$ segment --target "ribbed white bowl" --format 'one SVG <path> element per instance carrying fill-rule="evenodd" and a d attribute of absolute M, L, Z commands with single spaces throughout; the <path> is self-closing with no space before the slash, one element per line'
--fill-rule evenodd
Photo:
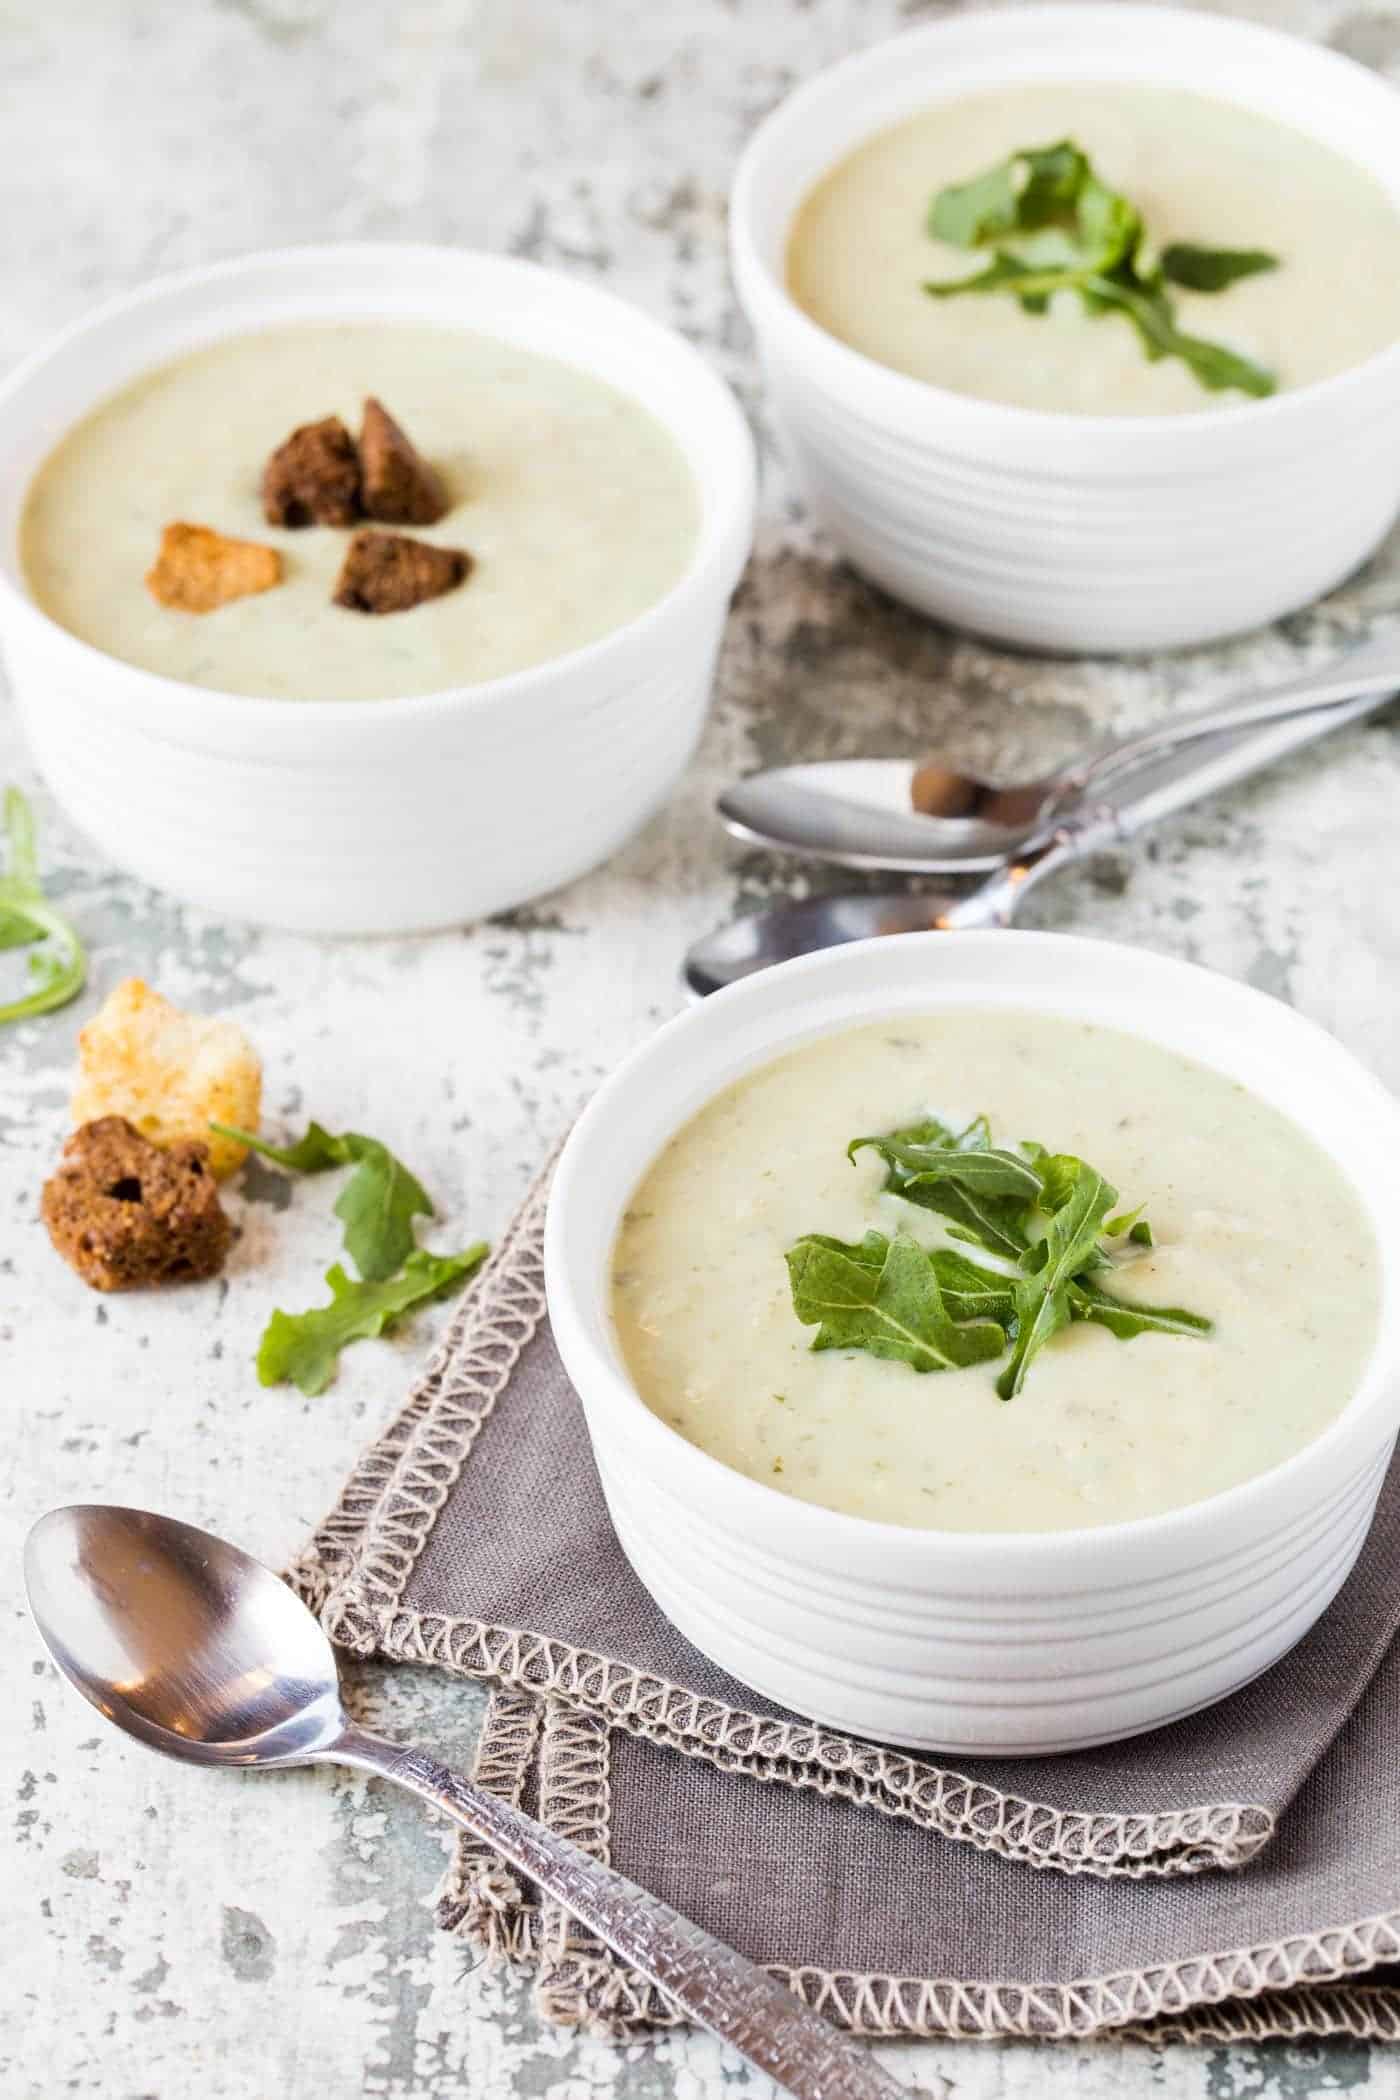
<path fill-rule="evenodd" d="M 547 1221 L 546 1274 L 555 1339 L 582 1401 L 609 1508 L 628 1559 L 667 1614 L 694 1644 L 734 1676 L 797 1713 L 876 1739 L 972 1754 L 1041 1754 L 1113 1739 L 1156 1726 L 1225 1696 L 1274 1662 L 1312 1625 L 1348 1573 L 1368 1527 L 1400 1417 L 1400 1260 L 1392 1225 L 1400 1205 L 1400 1105 L 1335 1042 L 1285 1006 L 1226 978 L 1148 953 L 1060 935 L 995 932 L 870 941 L 787 964 L 729 989 L 665 1026 L 606 1083 L 574 1130 L 559 1165 Z M 832 1513 L 745 1478 L 699 1451 L 641 1404 L 624 1370 L 608 1316 L 608 1264 L 620 1216 L 651 1159 L 681 1124 L 738 1075 L 811 1038 L 873 1018 L 953 1005 L 1028 1007 L 1132 1030 L 1227 1072 L 1304 1125 L 1350 1177 L 1372 1217 L 1386 1262 L 1382 1327 L 1362 1384 L 1320 1438 L 1281 1466 L 1205 1502 L 1158 1517 L 1074 1532 L 994 1534 L 918 1531 Z"/>
<path fill-rule="evenodd" d="M 814 180 L 866 136 L 928 105 L 1008 82 L 1043 79 L 1151 81 L 1204 90 L 1291 123 L 1367 166 L 1400 202 L 1400 95 L 1373 74 L 1334 53 L 1250 24 L 1196 11 L 1112 4 L 964 12 L 877 46 L 823 73 L 781 105 L 757 131 L 739 166 L 731 207 L 732 259 L 739 295 L 754 328 L 781 433 L 816 514 L 850 562 L 900 598 L 951 623 L 1019 644 L 1074 651 L 1137 650 L 1204 641 L 1282 616 L 1339 582 L 1372 551 L 1400 509 L 1400 344 L 1336 378 L 1261 401 L 1237 401 L 1183 417 L 1096 417 L 1039 413 L 975 400 L 888 370 L 825 333 L 794 304 L 783 285 L 784 251 L 794 213 Z"/>
<path fill-rule="evenodd" d="M 751 545 L 754 475 L 751 438 L 731 394 L 682 338 L 612 296 L 522 261 L 473 252 L 421 247 L 347 246 L 268 253 L 167 279 L 105 307 L 27 362 L 0 389 L 0 642 L 37 761 L 62 805 L 110 858 L 160 887 L 218 912 L 320 934 L 387 933 L 451 924 L 510 907 L 576 876 L 614 851 L 663 801 L 687 762 L 704 721 L 727 603 Z M 215 339 L 300 319 L 410 320 L 480 330 L 585 367 L 640 400 L 670 429 L 694 472 L 703 504 L 699 542 L 687 572 L 662 600 L 624 628 L 562 658 L 480 685 L 398 700 L 300 703 L 206 692 L 117 662 L 67 634 L 33 605 L 18 569 L 17 525 L 29 479 L 51 445 L 97 400 L 149 366 Z"/>

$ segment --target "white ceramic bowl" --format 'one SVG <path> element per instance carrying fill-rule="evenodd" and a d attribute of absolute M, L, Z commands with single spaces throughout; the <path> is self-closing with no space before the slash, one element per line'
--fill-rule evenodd
<path fill-rule="evenodd" d="M 1113 4 L 967 11 L 881 44 L 826 71 L 779 106 L 757 131 L 738 168 L 731 209 L 733 266 L 740 298 L 755 330 L 779 428 L 817 517 L 852 564 L 897 596 L 942 620 L 1018 644 L 1077 651 L 1137 650 L 1198 642 L 1278 618 L 1338 583 L 1373 550 L 1400 508 L 1400 344 L 1327 382 L 1181 417 L 1097 417 L 1036 412 L 978 401 L 891 371 L 834 339 L 799 310 L 783 286 L 783 257 L 793 214 L 814 180 L 864 138 L 922 107 L 1014 81 L 1041 79 L 1147 81 L 1200 89 L 1278 118 L 1363 163 L 1400 202 L 1400 96 L 1375 75 L 1337 55 L 1257 26 L 1198 11 Z"/>
<path fill-rule="evenodd" d="M 22 365 L 0 389 L 0 641 L 36 758 L 60 803 L 111 859 L 160 887 L 221 913 L 318 933 L 385 933 L 452 924 L 511 906 L 574 877 L 612 853 L 662 803 L 690 756 L 704 719 L 727 603 L 751 545 L 754 472 L 750 433 L 729 391 L 682 338 L 613 296 L 523 261 L 438 247 L 355 245 L 270 252 L 169 278 L 104 307 Z M 35 607 L 18 571 L 17 525 L 28 482 L 42 458 L 77 417 L 141 370 L 215 339 L 296 320 L 410 320 L 479 330 L 584 367 L 640 400 L 671 430 L 696 476 L 703 509 L 698 545 L 686 573 L 664 598 L 628 625 L 567 656 L 485 683 L 402 700 L 302 703 L 209 693 L 118 662 L 69 635 Z"/>
<path fill-rule="evenodd" d="M 1225 1696 L 1277 1660 L 1314 1622 L 1345 1578 L 1364 1538 L 1400 1420 L 1400 1259 L 1393 1228 L 1400 1201 L 1400 1106 L 1337 1042 L 1281 1004 L 1224 977 L 1146 952 L 1048 933 L 908 934 L 854 945 L 776 967 L 683 1014 L 650 1039 L 604 1086 L 574 1129 L 559 1166 L 548 1213 L 545 1269 L 555 1340 L 582 1402 L 616 1533 L 639 1577 L 685 1636 L 736 1678 L 797 1713 L 874 1739 L 972 1754 L 1049 1753 L 1122 1737 L 1166 1722 Z M 657 1151 L 709 1098 L 746 1071 L 823 1034 L 884 1015 L 970 1005 L 1031 1008 L 1128 1029 L 1227 1072 L 1304 1125 L 1350 1177 L 1374 1221 L 1386 1264 L 1382 1325 L 1367 1373 L 1342 1413 L 1310 1446 L 1278 1467 L 1195 1506 L 1113 1526 L 1046 1534 L 919 1531 L 829 1512 L 736 1473 L 692 1446 L 642 1404 L 626 1375 L 610 1326 L 607 1286 L 611 1246 L 623 1209 Z"/>

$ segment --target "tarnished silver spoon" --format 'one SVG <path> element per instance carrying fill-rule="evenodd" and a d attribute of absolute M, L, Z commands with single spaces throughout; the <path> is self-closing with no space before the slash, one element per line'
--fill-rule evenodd
<path fill-rule="evenodd" d="M 53 1660 L 83 1696 L 111 1722 L 149 1746 L 183 1761 L 252 1771 L 329 1761 L 376 1773 L 419 1796 L 486 1844 L 563 1905 L 690 2016 L 720 2035 L 799 2100 L 907 2100 L 907 2090 L 770 1976 L 568 1841 L 419 1751 L 384 1741 L 352 1724 L 342 1707 L 335 1654 L 317 1621 L 291 1590 L 257 1560 L 208 1532 L 150 1513 L 105 1504 L 52 1510 L 35 1525 L 26 1544 L 25 1571 L 31 1611 Z"/>
<path fill-rule="evenodd" d="M 720 796 L 717 807 L 730 832 L 749 841 L 855 868 L 911 873 L 968 872 L 994 867 L 1046 823 L 1148 761 L 1227 731 L 1261 727 L 1328 705 L 1400 688 L 1400 635 L 1387 633 L 1328 663 L 1250 698 L 1175 718 L 1105 745 L 1032 782 L 997 785 L 938 760 L 863 759 L 837 760 L 769 769 L 736 783 Z"/>
<path fill-rule="evenodd" d="M 1379 709 L 1392 697 L 1388 690 L 1328 705 L 1267 727 L 1223 733 L 1139 765 L 1091 801 L 1081 801 L 1059 821 L 1040 827 L 1014 854 L 1001 858 L 974 888 L 935 894 L 889 893 L 819 896 L 786 903 L 742 917 L 701 938 L 688 949 L 682 969 L 686 988 L 701 998 L 775 963 L 843 943 L 892 932 L 1008 927 L 1030 889 L 1046 876 L 1089 854 L 1125 844 L 1148 826 Z"/>

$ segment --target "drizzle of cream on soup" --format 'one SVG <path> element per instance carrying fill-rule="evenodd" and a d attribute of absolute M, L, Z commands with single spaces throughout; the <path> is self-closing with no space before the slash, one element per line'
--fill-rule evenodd
<path fill-rule="evenodd" d="M 967 276 L 979 257 L 931 239 L 925 225 L 932 196 L 1021 150 L 1070 137 L 1089 154 L 1100 176 L 1141 211 L 1153 249 L 1175 242 L 1267 250 L 1281 266 L 1211 296 L 1172 289 L 1178 327 L 1238 350 L 1275 374 L 1280 389 L 1300 386 L 1349 369 L 1400 338 L 1400 211 L 1379 183 L 1359 166 L 1307 135 L 1242 107 L 1183 90 L 1132 84 L 1045 82 L 1023 84 L 936 106 L 875 135 L 834 166 L 810 192 L 795 218 L 787 253 L 787 282 L 795 301 L 829 333 L 889 368 L 958 392 L 1024 408 L 1098 414 L 1173 414 L 1218 409 L 1245 397 L 1207 392 L 1178 360 L 1148 361 L 1133 326 L 1120 316 L 1086 317 L 1076 294 L 1059 294 L 1045 317 L 1028 316 L 1006 297 L 930 298 L 924 282 Z"/>
<path fill-rule="evenodd" d="M 1379 1251 L 1359 1199 L 1338 1168 L 1293 1122 L 1227 1077 L 1135 1036 L 1039 1014 L 973 1010 L 896 1019 L 828 1037 L 757 1070 L 717 1097 L 671 1141 L 639 1185 L 617 1237 L 612 1311 L 621 1352 L 642 1400 L 697 1447 L 749 1477 L 833 1510 L 924 1529 L 1041 1531 L 1119 1522 L 1195 1502 L 1270 1468 L 1312 1440 L 1347 1402 L 1372 1348 L 1379 1312 Z M 1076 1323 L 1039 1352 L 1023 1393 L 1008 1403 L 996 1398 L 996 1364 L 928 1375 L 857 1352 L 814 1352 L 792 1309 L 784 1251 L 814 1229 L 854 1242 L 869 1228 L 941 1241 L 937 1217 L 882 1192 L 883 1170 L 871 1154 L 845 1159 L 847 1139 L 937 1114 L 960 1126 L 985 1110 L 998 1143 L 1027 1136 L 1092 1161 L 1131 1204 L 1145 1203 L 1158 1243 L 1113 1277 L 1118 1296 L 1191 1307 L 1216 1323 L 1208 1341 L 1148 1333 L 1123 1343 L 1099 1326 Z"/>
<path fill-rule="evenodd" d="M 107 654 L 161 675 L 219 691 L 284 698 L 384 699 L 476 683 L 563 655 L 627 623 L 664 595 L 688 566 L 699 530 L 699 497 L 690 469 L 670 435 L 640 403 L 583 370 L 484 335 L 408 325 L 306 324 L 230 339 L 143 375 L 78 422 L 38 469 L 21 524 L 21 562 L 32 597 L 58 623 Z M 377 394 L 444 479 L 451 507 L 437 526 L 405 528 L 416 538 L 468 549 L 475 565 L 464 586 L 404 613 L 368 617 L 330 602 L 350 533 L 325 527 L 278 531 L 264 521 L 258 485 L 267 456 L 297 425 L 336 413 L 356 432 L 365 395 Z M 277 588 L 198 616 L 156 605 L 143 583 L 166 523 L 187 520 L 279 548 L 285 577 Z"/>

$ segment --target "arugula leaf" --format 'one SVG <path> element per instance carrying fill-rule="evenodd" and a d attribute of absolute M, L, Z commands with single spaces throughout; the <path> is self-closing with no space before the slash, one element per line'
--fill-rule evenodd
<path fill-rule="evenodd" d="M 956 1320 L 993 1319 L 1009 1333 L 1015 1317 L 1013 1278 L 1001 1272 L 985 1269 L 951 1248 L 937 1248 L 930 1258 L 948 1311 Z"/>
<path fill-rule="evenodd" d="M 1104 1228 L 1104 1237 L 1125 1237 L 1130 1243 L 1149 1248 L 1155 1246 L 1155 1238 L 1151 1224 L 1142 1214 L 1145 1206 L 1139 1205 L 1132 1211 L 1108 1220 Z"/>
<path fill-rule="evenodd" d="M 0 879 L 0 950 L 46 942 L 29 957 L 30 993 L 0 1006 L 0 1024 L 31 1018 L 65 1005 L 79 994 L 86 980 L 86 958 L 82 942 L 70 921 L 53 907 L 45 897 L 39 877 L 35 828 L 31 808 L 19 789 L 10 786 L 4 797 L 3 811 L 7 848 L 7 872 Z"/>
<path fill-rule="evenodd" d="M 1072 1317 L 1067 1289 L 1073 1280 L 1099 1250 L 1098 1241 L 1105 1220 L 1117 1200 L 1117 1191 L 1095 1170 L 1073 1155 L 1054 1155 L 1046 1166 L 1042 1207 L 1049 1215 L 1047 1234 L 1022 1257 L 1023 1273 L 1013 1288 L 1017 1328 L 1010 1361 L 996 1383 L 999 1396 L 1006 1401 L 1020 1392 L 1032 1358 Z"/>
<path fill-rule="evenodd" d="M 235 1127 L 213 1122 L 210 1128 L 245 1145 L 271 1162 L 294 1172 L 315 1173 L 351 1163 L 356 1167 L 333 1208 L 345 1226 L 344 1244 L 364 1279 L 379 1282 L 395 1276 L 415 1247 L 413 1218 L 418 1215 L 433 1217 L 432 1205 L 420 1183 L 380 1141 L 352 1132 L 335 1136 L 312 1121 L 303 1137 L 290 1147 L 277 1147 Z"/>
<path fill-rule="evenodd" d="M 995 1320 L 957 1321 L 947 1309 L 930 1255 L 909 1235 L 899 1234 L 887 1242 L 878 1268 L 874 1259 L 879 1235 L 867 1234 L 862 1242 L 848 1246 L 820 1235 L 802 1239 L 786 1254 L 794 1308 L 800 1322 L 818 1327 L 813 1350 L 860 1348 L 877 1357 L 902 1361 L 918 1372 L 931 1373 L 991 1359 L 1005 1350 L 1005 1332 Z"/>
<path fill-rule="evenodd" d="M 410 1254 L 401 1274 L 392 1280 L 364 1281 L 350 1278 L 338 1263 L 325 1275 L 332 1294 L 330 1304 L 295 1315 L 275 1310 L 261 1339 L 257 1360 L 258 1378 L 264 1387 L 290 1382 L 309 1398 L 320 1393 L 334 1380 L 340 1351 L 355 1340 L 380 1336 L 407 1312 L 456 1288 L 486 1258 L 487 1244 L 480 1241 L 460 1254 L 442 1257 L 420 1249 Z"/>
<path fill-rule="evenodd" d="M 1055 1154 L 1030 1139 L 1011 1149 L 993 1146 L 988 1118 L 980 1115 L 961 1132 L 933 1117 L 883 1136 L 851 1140 L 847 1156 L 873 1148 L 886 1164 L 885 1191 L 942 1215 L 946 1234 L 993 1257 L 992 1268 L 945 1244 L 928 1251 L 909 1235 L 869 1231 L 856 1244 L 819 1234 L 804 1235 L 787 1254 L 794 1309 L 802 1323 L 819 1327 L 813 1349 L 858 1348 L 928 1371 L 989 1360 L 1013 1347 L 996 1387 L 1002 1399 L 1016 1396 L 1038 1351 L 1073 1320 L 1092 1320 L 1124 1341 L 1148 1332 L 1197 1337 L 1211 1333 L 1212 1322 L 1181 1308 L 1133 1304 L 1116 1297 L 1103 1280 L 1115 1267 L 1105 1241 L 1154 1244 L 1142 1206 L 1112 1216 L 1118 1193 L 1096 1170 L 1075 1155 Z"/>
<path fill-rule="evenodd" d="M 1081 286 L 1103 310 L 1119 309 L 1133 322 L 1150 358 L 1174 356 L 1186 363 L 1199 382 L 1209 390 L 1238 389 L 1255 398 L 1267 396 L 1275 390 L 1275 379 L 1265 368 L 1222 345 L 1178 331 L 1164 292 L 1158 284 L 1137 285 L 1090 273 Z"/>
<path fill-rule="evenodd" d="M 1163 251 L 1160 261 L 1161 272 L 1168 281 L 1201 293 L 1218 293 L 1240 279 L 1279 268 L 1279 258 L 1266 251 L 1221 249 L 1174 242 Z"/>
<path fill-rule="evenodd" d="M 1120 1340 L 1129 1340 L 1149 1331 L 1181 1336 L 1204 1336 L 1212 1332 L 1212 1322 L 1183 1309 L 1149 1306 L 1121 1300 L 1096 1283 L 1081 1275 L 1068 1288 L 1071 1318 L 1092 1321 L 1105 1327 Z"/>
<path fill-rule="evenodd" d="M 934 196 L 928 222 L 931 235 L 954 246 L 969 248 L 985 244 L 1013 231 L 1030 231 L 1053 223 L 1075 206 L 1090 168 L 1086 156 L 1071 141 L 1062 141 L 1057 145 L 1020 152 L 963 184 L 949 186 Z"/>
<path fill-rule="evenodd" d="M 960 279 L 926 281 L 924 292 L 939 299 L 966 294 L 1009 293 L 1029 315 L 1045 315 L 1056 292 L 1076 292 L 1088 316 L 1118 313 L 1133 325 L 1150 361 L 1173 356 L 1186 364 L 1201 385 L 1214 391 L 1233 387 L 1258 398 L 1274 391 L 1274 376 L 1247 357 L 1178 329 L 1166 287 L 1169 282 L 1198 291 L 1220 292 L 1239 279 L 1278 266 L 1278 259 L 1262 250 L 1217 249 L 1186 243 L 1171 244 L 1155 267 L 1143 268 L 1144 225 L 1132 202 L 1099 180 L 1087 155 L 1071 141 L 1022 151 L 964 184 L 948 186 L 934 197 L 927 224 L 933 236 L 963 249 L 994 248 L 996 252 L 982 270 Z"/>
<path fill-rule="evenodd" d="M 919 1135 L 900 1130 L 885 1137 L 861 1137 L 848 1145 L 848 1157 L 867 1147 L 877 1151 L 887 1166 L 886 1190 L 954 1221 L 990 1251 L 1015 1259 L 1027 1245 L 1023 1222 L 1025 1210 L 1039 1200 L 1041 1186 L 1039 1170 L 1019 1154 L 991 1147 L 980 1137 L 985 1125 L 969 1126 L 980 1133 L 976 1148 L 959 1149 L 962 1141 L 945 1133 L 945 1141 L 922 1133 L 943 1131 L 944 1125 L 926 1124 L 912 1127 Z"/>

